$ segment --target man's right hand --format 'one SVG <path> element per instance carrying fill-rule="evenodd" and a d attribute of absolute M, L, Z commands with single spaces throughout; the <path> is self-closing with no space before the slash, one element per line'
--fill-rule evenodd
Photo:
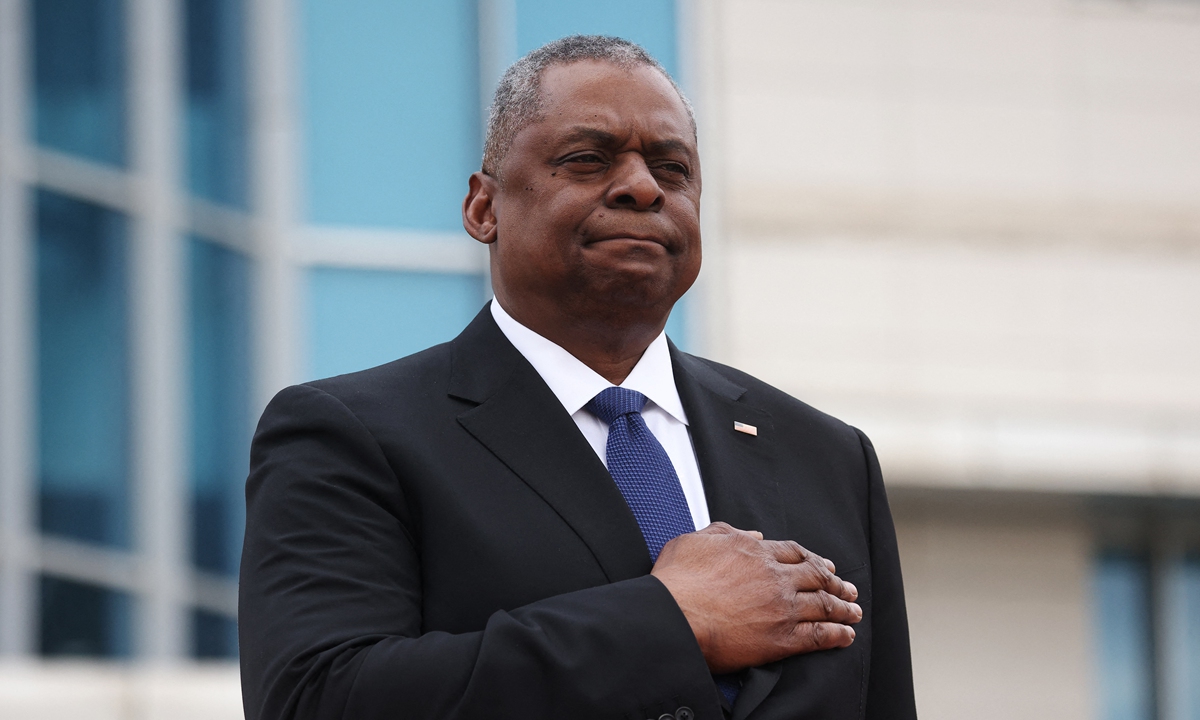
<path fill-rule="evenodd" d="M 651 572 L 668 588 L 689 622 L 712 673 L 730 673 L 802 653 L 849 646 L 856 635 L 850 625 L 862 619 L 862 609 L 856 604 L 857 588 L 835 576 L 833 563 L 790 541 L 763 540 L 760 533 L 736 529 L 718 521 L 701 530 L 676 537 L 664 546 Z"/>

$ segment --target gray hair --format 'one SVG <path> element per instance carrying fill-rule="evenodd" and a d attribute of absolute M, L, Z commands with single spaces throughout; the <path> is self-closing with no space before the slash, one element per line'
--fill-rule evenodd
<path fill-rule="evenodd" d="M 685 107 L 695 134 L 696 124 L 693 107 L 675 81 L 660 63 L 641 46 L 618 37 L 594 35 L 573 35 L 550 42 L 530 52 L 510 66 L 499 81 L 489 113 L 482 163 L 483 172 L 497 178 L 505 155 L 518 133 L 528 125 L 541 119 L 542 99 L 540 95 L 541 74 L 550 66 L 588 60 L 597 60 L 611 63 L 625 69 L 646 66 L 657 70 L 671 83 Z"/>

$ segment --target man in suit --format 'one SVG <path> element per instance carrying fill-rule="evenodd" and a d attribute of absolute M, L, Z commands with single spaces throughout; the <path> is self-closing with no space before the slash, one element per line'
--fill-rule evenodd
<path fill-rule="evenodd" d="M 874 451 L 864 435 L 742 372 L 680 352 L 662 334 L 670 309 L 696 278 L 700 265 L 700 167 L 691 108 L 662 68 L 639 47 L 613 38 L 572 37 L 542 47 L 510 68 L 496 93 L 482 171 L 472 175 L 462 214 L 467 232 L 489 246 L 495 298 L 454 341 L 377 368 L 285 389 L 266 408 L 253 442 L 239 620 L 245 709 L 248 720 L 434 718 L 915 718 L 907 628 L 894 532 Z"/>

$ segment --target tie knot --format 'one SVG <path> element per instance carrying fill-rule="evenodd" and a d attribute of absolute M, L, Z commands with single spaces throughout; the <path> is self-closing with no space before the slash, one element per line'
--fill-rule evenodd
<path fill-rule="evenodd" d="M 618 387 L 610 387 L 597 394 L 586 406 L 593 414 L 609 425 L 613 424 L 614 420 L 620 416 L 632 413 L 640 413 L 647 401 L 647 397 L 638 392 Z"/>

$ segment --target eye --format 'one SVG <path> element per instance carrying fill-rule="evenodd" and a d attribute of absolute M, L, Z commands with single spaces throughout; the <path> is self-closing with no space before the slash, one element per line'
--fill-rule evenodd
<path fill-rule="evenodd" d="M 594 164 L 603 164 L 607 161 L 601 155 L 595 152 L 588 151 L 575 154 L 568 157 L 563 161 L 567 163 Z"/>
<path fill-rule="evenodd" d="M 671 161 L 660 162 L 655 168 L 673 174 L 687 178 L 691 177 L 688 167 L 682 163 Z"/>

